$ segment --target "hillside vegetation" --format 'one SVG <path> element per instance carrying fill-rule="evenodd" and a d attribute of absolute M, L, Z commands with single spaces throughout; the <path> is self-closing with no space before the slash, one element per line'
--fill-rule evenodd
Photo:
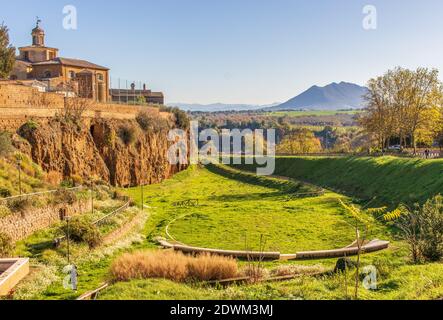
<path fill-rule="evenodd" d="M 336 190 L 363 200 L 369 200 L 375 198 L 374 203 L 392 206 L 396 206 L 400 203 L 423 203 L 429 198 L 443 191 L 443 160 L 430 160 L 388 157 L 277 157 L 275 174 L 288 177 L 307 181 L 323 187 Z M 251 170 L 255 168 L 251 165 L 240 165 L 242 169 Z"/>

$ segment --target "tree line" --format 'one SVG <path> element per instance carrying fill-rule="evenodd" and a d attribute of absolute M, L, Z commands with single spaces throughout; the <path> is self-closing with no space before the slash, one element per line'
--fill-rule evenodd
<path fill-rule="evenodd" d="M 365 112 L 360 118 L 360 123 L 370 135 L 374 143 L 382 150 L 386 149 L 392 144 L 413 148 L 415 154 L 417 145 L 432 146 L 437 139 L 442 136 L 443 126 L 443 94 L 442 85 L 438 77 L 439 72 L 435 69 L 420 68 L 413 70 L 397 67 L 376 78 L 372 79 L 368 82 L 368 91 L 365 98 L 367 104 Z"/>

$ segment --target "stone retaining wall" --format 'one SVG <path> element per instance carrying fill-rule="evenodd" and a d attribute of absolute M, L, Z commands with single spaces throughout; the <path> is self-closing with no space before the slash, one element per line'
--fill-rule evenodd
<path fill-rule="evenodd" d="M 52 118 L 58 114 L 62 114 L 64 110 L 65 100 L 63 95 L 55 93 L 41 93 L 35 88 L 0 81 L 0 131 L 4 130 L 14 132 L 27 121 L 31 119 L 37 119 L 42 120 Z M 94 102 L 88 102 L 89 107 L 82 116 L 86 119 L 97 118 L 121 120 L 133 120 L 141 110 L 147 111 L 160 117 L 167 118 L 171 117 L 171 114 L 166 112 L 160 112 L 158 107 L 150 106 L 136 106 Z"/>
<path fill-rule="evenodd" d="M 89 200 L 83 200 L 85 201 L 80 201 L 71 206 L 67 206 L 63 204 L 53 206 L 44 208 L 32 209 L 32 211 L 21 213 L 14 213 L 0 219 L 0 231 L 10 236 L 14 242 L 21 240 L 39 230 L 47 228 L 60 221 L 60 209 L 65 208 L 68 216 L 73 216 L 87 212 L 91 208 L 91 204 Z"/>

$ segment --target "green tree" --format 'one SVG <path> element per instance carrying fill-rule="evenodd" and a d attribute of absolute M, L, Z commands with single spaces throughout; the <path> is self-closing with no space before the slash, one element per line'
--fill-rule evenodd
<path fill-rule="evenodd" d="M 2 23 L 0 26 L 0 79 L 5 79 L 9 78 L 9 76 L 14 66 L 15 60 L 15 55 L 16 51 L 15 47 L 11 46 L 9 42 L 9 30 L 6 25 Z"/>

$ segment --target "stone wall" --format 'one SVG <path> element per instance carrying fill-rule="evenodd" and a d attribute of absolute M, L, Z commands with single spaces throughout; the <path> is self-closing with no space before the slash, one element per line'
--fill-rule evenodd
<path fill-rule="evenodd" d="M 63 112 L 65 103 L 65 96 L 55 93 L 41 93 L 35 88 L 17 84 L 10 81 L 0 81 L 0 130 L 15 131 L 28 120 L 33 119 L 45 120 Z M 163 118 L 170 118 L 172 114 L 159 111 L 159 108 L 151 106 L 135 106 L 106 103 L 90 102 L 88 108 L 83 115 L 85 119 L 103 119 L 126 120 L 133 120 L 141 110 L 145 110 L 154 113 Z"/>
<path fill-rule="evenodd" d="M 61 208 L 66 208 L 68 217 L 84 213 L 90 210 L 91 205 L 90 201 L 84 200 L 86 201 L 80 201 L 70 207 L 63 204 L 53 206 L 39 209 L 32 209 L 32 211 L 21 213 L 14 213 L 0 219 L 0 231 L 10 236 L 14 242 L 18 241 L 31 235 L 36 231 L 50 227 L 56 223 L 60 222 L 60 218 L 59 213 Z"/>

